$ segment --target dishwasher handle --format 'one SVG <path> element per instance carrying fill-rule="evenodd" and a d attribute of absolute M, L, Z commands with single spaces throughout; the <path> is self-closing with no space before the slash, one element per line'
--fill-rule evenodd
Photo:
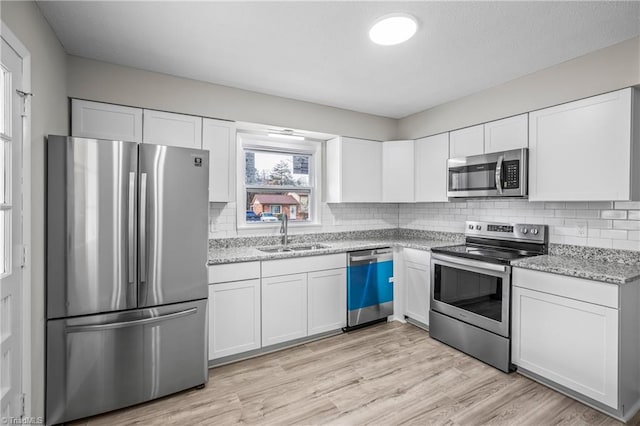
<path fill-rule="evenodd" d="M 377 249 L 371 250 L 367 254 L 363 254 L 362 255 L 363 251 L 350 253 L 348 259 L 350 264 L 356 262 L 365 262 L 369 261 L 378 262 L 384 261 L 393 260 L 393 250 L 390 248 L 383 248 L 381 249 Z M 364 253 L 367 253 L 365 250 Z"/>

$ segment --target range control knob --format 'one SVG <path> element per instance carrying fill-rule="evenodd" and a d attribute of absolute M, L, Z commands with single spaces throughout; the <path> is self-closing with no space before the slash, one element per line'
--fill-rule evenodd
<path fill-rule="evenodd" d="M 528 229 L 526 228 L 522 228 L 521 230 L 523 234 L 527 234 L 528 233 Z"/>
<path fill-rule="evenodd" d="M 481 230 L 481 225 L 476 225 L 476 230 Z"/>
<path fill-rule="evenodd" d="M 539 231 L 538 230 L 537 228 L 533 228 L 532 227 L 531 232 L 533 235 L 537 235 Z"/>
<path fill-rule="evenodd" d="M 475 227 L 471 224 L 467 227 L 471 230 L 475 229 L 473 228 Z"/>

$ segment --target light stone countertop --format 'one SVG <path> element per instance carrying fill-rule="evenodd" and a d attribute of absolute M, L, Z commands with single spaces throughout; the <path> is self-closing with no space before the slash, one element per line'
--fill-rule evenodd
<path fill-rule="evenodd" d="M 385 247 L 405 247 L 428 251 L 433 247 L 458 245 L 464 242 L 463 235 L 457 234 L 410 230 L 375 230 L 371 231 L 308 235 L 298 235 L 290 246 L 316 244 L 323 244 L 328 248 L 305 251 L 295 251 L 275 253 L 268 253 L 258 250 L 255 246 L 271 246 L 279 238 L 266 237 L 250 238 L 256 245 L 245 246 L 247 238 L 211 241 L 208 256 L 208 264 L 210 265 L 314 256 Z M 615 284 L 624 284 L 636 281 L 640 282 L 640 252 L 555 244 L 549 246 L 549 254 L 513 261 L 511 266 Z"/>
<path fill-rule="evenodd" d="M 551 273 L 581 278 L 615 284 L 625 284 L 640 280 L 640 265 L 619 263 L 611 260 L 598 260 L 568 256 L 556 255 L 542 255 L 512 262 L 512 266 L 517 267 Z"/>
<path fill-rule="evenodd" d="M 262 261 L 298 257 L 304 257 L 339 253 L 385 247 L 405 247 L 428 251 L 433 247 L 456 245 L 457 242 L 436 240 L 408 238 L 394 238 L 392 239 L 368 239 L 364 240 L 320 241 L 312 243 L 326 245 L 328 248 L 305 251 L 294 251 L 275 253 L 266 253 L 261 251 L 254 247 L 212 248 L 209 249 L 208 260 L 209 265 L 255 261 Z M 303 245 L 307 244 L 293 244 L 290 246 Z"/>

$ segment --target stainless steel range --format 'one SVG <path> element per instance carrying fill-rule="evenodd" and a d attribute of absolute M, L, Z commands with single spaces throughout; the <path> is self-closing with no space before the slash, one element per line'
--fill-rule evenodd
<path fill-rule="evenodd" d="M 466 243 L 462 245 L 433 248 L 431 259 L 431 306 L 429 315 L 430 325 L 429 330 L 432 337 L 473 356 L 507 373 L 512 368 L 510 355 L 511 261 L 527 257 L 546 254 L 548 250 L 548 229 L 546 225 L 514 224 L 468 221 L 465 228 Z"/>

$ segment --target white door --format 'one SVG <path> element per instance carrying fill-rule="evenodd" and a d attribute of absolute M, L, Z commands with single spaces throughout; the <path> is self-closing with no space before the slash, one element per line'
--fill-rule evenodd
<path fill-rule="evenodd" d="M 209 285 L 209 339 L 208 346 L 209 360 L 220 358 L 251 350 L 260 348 L 261 344 L 260 279 L 254 279 L 233 282 Z"/>
<path fill-rule="evenodd" d="M 399 141 L 388 141 L 382 143 L 382 192 L 383 202 L 414 202 L 414 140 L 401 140 Z"/>
<path fill-rule="evenodd" d="M 76 99 L 72 99 L 71 108 L 72 115 L 71 126 L 71 136 L 135 142 L 142 142 L 142 109 L 104 103 Z"/>
<path fill-rule="evenodd" d="M 143 143 L 147 143 L 181 147 L 198 149 L 202 149 L 202 117 L 151 110 L 144 109 L 143 114 Z"/>
<path fill-rule="evenodd" d="M 320 333 L 340 329 L 346 326 L 347 315 L 346 298 L 347 294 L 346 281 L 346 269 L 344 268 L 314 272 L 308 273 L 308 336 Z"/>
<path fill-rule="evenodd" d="M 415 179 L 415 202 L 447 201 L 447 160 L 449 156 L 449 133 L 444 133 L 438 135 L 422 138 L 415 141 L 414 149 L 415 151 L 414 165 Z"/>
<path fill-rule="evenodd" d="M 262 278 L 262 347 L 301 338 L 307 336 L 307 273 Z"/>
<path fill-rule="evenodd" d="M 450 132 L 449 139 L 449 157 L 453 158 L 483 154 L 484 152 L 484 126 L 482 124 Z"/>
<path fill-rule="evenodd" d="M 23 90 L 22 77 L 22 60 L 3 38 L 1 61 L 0 92 L 2 99 L 0 107 L 0 419 L 18 418 L 22 415 L 21 406 L 22 335 L 21 328 L 22 306 L 22 183 L 22 125 L 23 99 L 15 90 Z"/>

